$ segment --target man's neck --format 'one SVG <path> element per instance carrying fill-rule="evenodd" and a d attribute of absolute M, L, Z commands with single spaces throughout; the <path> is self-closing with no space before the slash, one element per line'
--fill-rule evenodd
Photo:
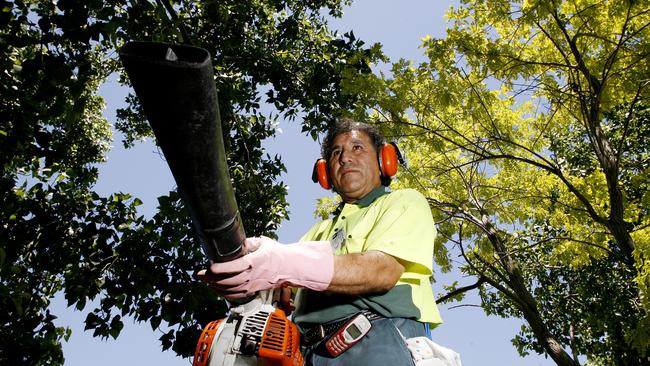
<path fill-rule="evenodd" d="M 388 189 L 381 184 L 362 197 L 358 199 L 354 200 L 343 200 L 344 203 L 349 204 L 355 204 L 364 207 L 370 205 L 376 199 L 384 194 L 388 192 Z"/>

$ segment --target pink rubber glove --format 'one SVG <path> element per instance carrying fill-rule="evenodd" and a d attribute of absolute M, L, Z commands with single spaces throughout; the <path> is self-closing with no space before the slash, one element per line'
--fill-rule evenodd
<path fill-rule="evenodd" d="M 266 237 L 246 239 L 246 247 L 250 252 L 246 255 L 235 260 L 223 263 L 212 263 L 209 272 L 201 271 L 198 275 L 201 279 L 209 284 L 210 288 L 224 295 L 228 298 L 240 298 L 250 296 L 259 291 L 282 287 L 303 287 L 318 291 L 323 291 L 328 288 L 333 276 L 334 262 L 333 252 L 329 241 L 315 241 L 290 244 L 283 244 Z"/>

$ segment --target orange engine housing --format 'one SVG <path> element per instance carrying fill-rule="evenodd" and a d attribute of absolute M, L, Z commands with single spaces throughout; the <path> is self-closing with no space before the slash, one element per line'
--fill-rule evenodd
<path fill-rule="evenodd" d="M 267 314 L 266 324 L 259 340 L 256 354 L 257 358 L 257 364 L 261 366 L 304 366 L 304 359 L 300 349 L 300 335 L 295 324 L 288 319 L 284 311 L 280 309 L 275 309 L 271 312 L 262 312 Z M 210 351 L 213 346 L 217 347 L 214 340 L 220 326 L 224 324 L 224 319 L 220 319 L 209 323 L 204 329 L 198 341 L 193 362 L 193 366 L 210 366 Z M 223 347 L 226 345 L 217 345 Z"/>
<path fill-rule="evenodd" d="M 258 364 L 264 366 L 302 366 L 304 361 L 299 344 L 300 336 L 297 328 L 295 324 L 288 320 L 283 310 L 277 308 L 269 317 L 260 345 L 258 353 L 259 359 Z"/>
<path fill-rule="evenodd" d="M 224 319 L 220 319 L 208 323 L 202 332 L 196 347 L 193 363 L 193 366 L 206 366 L 209 359 L 210 350 L 213 343 L 214 338 L 219 326 Z"/>

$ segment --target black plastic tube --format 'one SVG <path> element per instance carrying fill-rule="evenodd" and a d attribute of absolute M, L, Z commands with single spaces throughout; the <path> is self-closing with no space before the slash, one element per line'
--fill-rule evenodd
<path fill-rule="evenodd" d="M 227 167 L 225 155 L 217 95 L 210 55 L 206 49 L 188 46 L 153 42 L 129 42 L 119 52 L 120 58 L 170 168 L 190 215 L 206 255 L 214 262 L 225 262 L 243 255 L 245 236 Z"/>

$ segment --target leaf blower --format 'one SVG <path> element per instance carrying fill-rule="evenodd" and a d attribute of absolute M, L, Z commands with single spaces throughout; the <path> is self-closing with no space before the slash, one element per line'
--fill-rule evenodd
<path fill-rule="evenodd" d="M 175 180 L 179 191 L 190 214 L 195 231 L 208 258 L 215 263 L 226 262 L 245 255 L 245 234 L 227 167 L 217 96 L 210 54 L 204 49 L 190 46 L 151 42 L 129 42 L 119 50 L 119 56 Z M 299 366 L 304 363 L 300 351 L 298 330 L 281 309 L 274 307 L 273 292 L 260 292 L 255 297 L 236 304 L 232 304 L 227 318 L 208 323 L 198 341 L 193 364 L 197 366 L 229 366 L 238 365 Z"/>

